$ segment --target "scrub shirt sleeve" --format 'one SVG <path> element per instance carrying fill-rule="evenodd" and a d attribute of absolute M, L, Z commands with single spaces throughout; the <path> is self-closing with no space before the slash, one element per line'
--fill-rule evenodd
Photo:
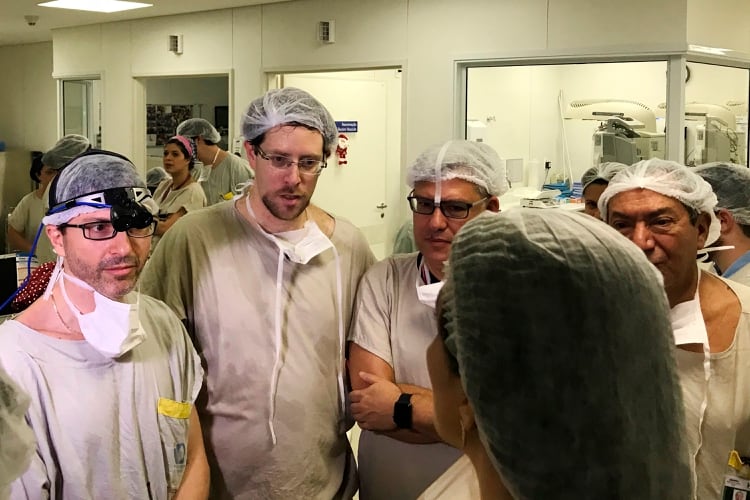
<path fill-rule="evenodd" d="M 386 291 L 391 289 L 393 276 L 388 259 L 375 265 L 365 274 L 360 283 L 357 294 L 351 332 L 348 340 L 382 359 L 393 368 L 393 359 L 390 338 L 390 328 L 393 321 L 391 317 L 391 304 L 393 297 Z"/>
<path fill-rule="evenodd" d="M 24 233 L 28 224 L 29 214 L 28 203 L 29 197 L 27 194 L 18 204 L 9 216 L 8 221 L 9 225 L 19 233 Z"/>

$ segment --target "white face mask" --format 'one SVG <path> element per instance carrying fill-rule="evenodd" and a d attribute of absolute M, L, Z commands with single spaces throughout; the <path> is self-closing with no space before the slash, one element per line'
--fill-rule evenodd
<path fill-rule="evenodd" d="M 146 336 L 139 319 L 139 296 L 136 292 L 135 303 L 118 302 L 103 296 L 86 283 L 63 272 L 63 277 L 60 281 L 60 286 L 64 300 L 75 316 L 86 341 L 103 354 L 111 358 L 118 358 L 143 342 Z M 84 314 L 72 303 L 65 289 L 65 279 L 72 281 L 83 288 L 93 292 L 95 307 L 94 311 Z"/>
<path fill-rule="evenodd" d="M 304 226 L 302 237 L 295 243 L 284 238 L 278 234 L 276 235 L 271 234 L 272 239 L 284 254 L 288 258 L 293 262 L 301 264 L 306 264 L 316 256 L 333 247 L 333 245 L 329 238 L 323 233 L 315 222 L 311 221 L 307 221 Z"/>
<path fill-rule="evenodd" d="M 698 291 L 700 282 L 700 270 L 699 277 L 694 298 L 692 300 L 675 305 L 670 311 L 670 321 L 672 325 L 675 342 L 675 345 L 692 344 L 700 344 L 708 347 L 708 336 L 703 316 L 701 311 Z"/>
<path fill-rule="evenodd" d="M 443 285 L 443 281 L 425 285 L 420 285 L 419 278 L 417 278 L 417 293 L 418 299 L 421 303 L 426 305 L 433 309 L 435 309 L 439 292 Z"/>

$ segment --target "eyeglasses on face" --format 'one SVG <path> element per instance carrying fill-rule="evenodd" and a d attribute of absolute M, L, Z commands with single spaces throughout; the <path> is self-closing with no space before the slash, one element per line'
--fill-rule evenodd
<path fill-rule="evenodd" d="M 106 240 L 114 238 L 118 232 L 114 227 L 111 221 L 95 221 L 82 224 L 62 224 L 58 227 L 67 227 L 78 228 L 82 230 L 84 238 L 91 240 Z M 131 227 L 127 228 L 126 232 L 130 237 L 139 238 L 145 238 L 153 235 L 155 231 L 156 221 L 152 221 L 148 226 L 141 228 Z"/>
<path fill-rule="evenodd" d="M 319 175 L 323 169 L 327 166 L 326 161 L 318 158 L 300 158 L 295 161 L 286 155 L 278 154 L 266 154 L 257 144 L 254 148 L 255 152 L 263 159 L 269 161 L 274 168 L 281 170 L 289 168 L 296 164 L 301 174 L 314 175 Z"/>
<path fill-rule="evenodd" d="M 445 217 L 453 219 L 463 219 L 467 218 L 472 208 L 477 205 L 486 201 L 490 197 L 485 197 L 475 202 L 471 203 L 459 201 L 451 201 L 447 200 L 435 203 L 433 199 L 416 196 L 412 193 L 407 197 L 411 210 L 415 213 L 425 215 L 432 215 L 437 206 Z"/>

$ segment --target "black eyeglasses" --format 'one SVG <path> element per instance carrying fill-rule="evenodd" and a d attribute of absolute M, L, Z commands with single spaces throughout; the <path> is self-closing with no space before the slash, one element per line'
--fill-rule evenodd
<path fill-rule="evenodd" d="M 467 218 L 471 209 L 475 206 L 486 201 L 490 197 L 485 197 L 475 202 L 471 203 L 456 201 L 443 201 L 435 203 L 433 199 L 416 196 L 412 193 L 407 197 L 411 210 L 415 213 L 425 215 L 429 215 L 433 214 L 436 207 L 440 207 L 440 210 L 445 217 L 453 219 L 463 219 Z"/>
<path fill-rule="evenodd" d="M 277 169 L 282 170 L 289 168 L 296 163 L 301 174 L 314 175 L 319 175 L 324 167 L 328 166 L 325 160 L 314 158 L 300 158 L 296 161 L 285 155 L 277 154 L 267 154 L 258 146 L 254 146 L 254 149 L 259 156 L 265 160 L 270 161 L 272 166 Z"/>
<path fill-rule="evenodd" d="M 84 238 L 91 240 L 106 240 L 114 238 L 118 232 L 113 225 L 111 221 L 95 221 L 82 224 L 60 224 L 59 227 L 67 227 L 78 228 L 82 230 Z M 152 221 L 148 226 L 140 228 L 132 227 L 128 227 L 125 231 L 130 237 L 139 238 L 145 238 L 153 235 L 155 231 L 156 221 Z"/>

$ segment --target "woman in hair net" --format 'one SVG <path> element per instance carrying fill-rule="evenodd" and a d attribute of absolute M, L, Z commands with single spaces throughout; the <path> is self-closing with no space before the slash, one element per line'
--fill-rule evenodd
<path fill-rule="evenodd" d="M 608 185 L 610 180 L 627 165 L 616 162 L 605 162 L 591 168 L 586 171 L 581 178 L 582 188 L 582 197 L 584 205 L 584 213 L 594 217 L 600 219 L 600 213 L 597 205 L 600 197 Z"/>
<path fill-rule="evenodd" d="M 8 241 L 12 250 L 30 253 L 33 243 L 45 212 L 45 196 L 47 188 L 59 170 L 72 159 L 90 148 L 90 143 L 86 137 L 75 134 L 70 134 L 63 137 L 48 151 L 41 157 L 41 168 L 32 164 L 30 173 L 31 177 L 38 185 L 37 189 L 23 197 L 10 215 L 8 221 Z M 54 261 L 56 257 L 45 233 L 40 235 L 35 253 L 40 263 Z"/>
<path fill-rule="evenodd" d="M 682 440 L 684 428 L 680 387 L 675 371 L 667 303 L 658 273 L 639 250 L 611 228 L 589 217 L 558 211 L 518 209 L 495 216 L 482 215 L 465 225 L 453 243 L 446 282 L 438 302 L 439 334 L 426 353 L 434 392 L 436 428 L 444 440 L 465 451 L 475 470 L 482 499 L 559 499 L 606 498 L 637 499 L 683 499 L 691 497 L 691 479 L 687 452 Z M 467 482 L 449 475 L 467 462 L 462 458 L 423 498 L 467 498 L 467 492 L 452 489 Z"/>
<path fill-rule="evenodd" d="M 32 429 L 26 424 L 25 413 L 29 405 L 29 398 L 8 376 L 0 364 L 0 500 L 9 499 L 9 485 L 29 468 L 31 458 L 35 448 L 35 441 Z"/>

